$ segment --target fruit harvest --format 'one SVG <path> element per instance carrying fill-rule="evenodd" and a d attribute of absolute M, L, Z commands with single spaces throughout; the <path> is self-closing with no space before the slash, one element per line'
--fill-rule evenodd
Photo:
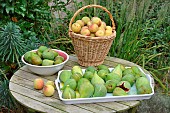
<path fill-rule="evenodd" d="M 112 28 L 111 26 L 107 26 L 105 22 L 103 21 L 98 17 L 92 17 L 91 19 L 88 17 L 84 17 L 80 20 L 77 20 L 76 22 L 72 24 L 71 28 L 73 32 L 86 36 L 97 37 L 108 36 L 112 35 Z"/>
<path fill-rule="evenodd" d="M 114 96 L 122 96 L 131 95 L 130 92 L 131 88 L 134 87 L 136 88 L 136 94 L 140 95 L 141 94 L 148 94 L 152 93 L 152 89 L 150 85 L 150 83 L 145 74 L 136 66 L 125 68 L 123 65 L 119 64 L 112 70 L 111 70 L 105 65 L 100 65 L 96 67 L 92 66 L 87 67 L 83 73 L 82 69 L 78 66 L 73 66 L 71 70 L 64 70 L 60 73 L 59 77 L 60 81 L 60 89 L 62 93 L 62 98 L 66 99 L 81 98 L 103 97 L 104 97 L 109 93 Z"/>
<path fill-rule="evenodd" d="M 63 62 L 64 60 L 64 58 L 58 54 L 58 52 L 50 48 L 48 48 L 45 46 L 40 46 L 36 52 L 34 52 L 30 51 L 25 53 L 24 58 L 25 61 L 30 64 L 42 66 L 47 66 L 59 64 Z"/>
<path fill-rule="evenodd" d="M 42 90 L 43 94 L 48 97 L 51 96 L 53 96 L 55 91 L 55 86 L 54 81 L 52 81 L 48 80 L 44 85 L 44 80 L 41 78 L 38 78 L 34 79 L 33 85 L 34 89 L 38 90 Z"/>

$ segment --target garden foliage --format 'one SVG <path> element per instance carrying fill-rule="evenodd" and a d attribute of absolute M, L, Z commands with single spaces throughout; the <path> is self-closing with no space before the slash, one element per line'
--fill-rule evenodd
<path fill-rule="evenodd" d="M 0 0 L 0 53 L 1 73 L 6 74 L 14 68 L 11 65 L 15 64 L 16 66 L 15 71 L 19 65 L 20 66 L 21 57 L 24 52 L 32 49 L 36 49 L 40 45 L 45 45 L 54 48 L 58 48 L 63 50 L 69 53 L 75 53 L 70 39 L 68 35 L 68 27 L 70 20 L 75 12 L 80 8 L 85 5 L 94 4 L 98 4 L 103 6 L 107 8 L 112 14 L 116 23 L 116 28 L 117 35 L 110 49 L 109 56 L 121 58 L 135 63 L 150 71 L 156 81 L 162 88 L 164 93 L 168 93 L 169 85 L 168 87 L 169 79 L 168 71 L 170 67 L 170 25 L 169 27 L 170 20 L 170 16 L 168 12 L 170 12 L 170 5 L 168 0 L 86 0 L 82 2 L 78 2 L 77 0 L 67 0 L 64 2 L 61 0 L 55 0 L 53 4 L 49 4 L 50 0 Z M 111 22 L 107 13 L 100 9 L 90 8 L 91 9 L 86 9 L 79 14 L 75 19 L 79 19 L 85 16 L 90 16 L 88 17 L 97 16 L 104 20 L 108 25 L 112 23 Z M 8 85 L 8 80 L 1 76 L 0 86 Z M 0 106 L 5 106 L 11 108 L 7 103 L 11 103 L 10 98 L 8 102 L 4 101 Z M 2 91 L 7 91 L 8 87 L 0 87 L 0 95 Z M 68 8 L 70 4 L 72 7 Z"/>

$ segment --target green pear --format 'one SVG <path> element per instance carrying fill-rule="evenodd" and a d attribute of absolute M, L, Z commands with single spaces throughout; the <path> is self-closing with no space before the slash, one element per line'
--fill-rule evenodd
<path fill-rule="evenodd" d="M 56 59 L 54 62 L 54 64 L 59 64 L 63 62 L 61 59 Z"/>
<path fill-rule="evenodd" d="M 152 87 L 151 89 L 150 85 L 145 84 L 141 85 L 141 86 L 137 88 L 137 93 L 140 94 L 148 94 L 152 93 Z"/>
<path fill-rule="evenodd" d="M 140 72 L 140 71 L 138 67 L 136 66 L 132 66 L 131 68 L 135 74 L 141 73 Z"/>
<path fill-rule="evenodd" d="M 78 91 L 74 91 L 76 92 L 76 98 L 80 98 L 80 93 Z"/>
<path fill-rule="evenodd" d="M 57 57 L 58 56 L 58 52 L 54 50 L 52 50 L 52 51 L 54 55 L 54 57 Z"/>
<path fill-rule="evenodd" d="M 127 74 L 122 77 L 122 81 L 128 81 L 131 85 L 132 86 L 135 82 L 136 79 L 135 79 L 134 75 L 130 74 Z"/>
<path fill-rule="evenodd" d="M 26 52 L 24 56 L 24 60 L 29 63 L 32 64 L 31 60 L 31 56 L 32 52 Z"/>
<path fill-rule="evenodd" d="M 115 73 L 118 74 L 122 79 L 122 74 L 121 65 L 119 63 L 112 71 L 111 73 Z"/>
<path fill-rule="evenodd" d="M 106 74 L 107 76 L 108 72 L 107 70 L 102 70 L 104 69 L 100 70 L 99 69 L 98 74 L 104 81 L 106 78 Z"/>
<path fill-rule="evenodd" d="M 33 65 L 41 65 L 42 64 L 42 60 L 36 53 L 32 53 L 31 56 L 31 61 Z"/>
<path fill-rule="evenodd" d="M 150 85 L 150 84 L 149 80 L 145 77 L 139 77 L 136 81 L 136 88 L 139 88 L 143 85 Z"/>
<path fill-rule="evenodd" d="M 53 65 L 54 61 L 52 60 L 44 59 L 42 62 L 42 66 L 48 66 Z"/>
<path fill-rule="evenodd" d="M 43 51 L 42 55 L 43 59 L 55 60 L 54 59 L 54 54 L 52 50 L 50 49 L 46 49 L 48 50 Z"/>
<path fill-rule="evenodd" d="M 80 97 L 83 98 L 87 98 L 92 97 L 94 92 L 94 88 L 92 84 L 89 82 L 83 82 L 85 83 L 81 84 L 78 90 L 80 94 Z"/>
<path fill-rule="evenodd" d="M 123 72 L 126 68 L 122 65 L 120 63 L 120 67 Z"/>
<path fill-rule="evenodd" d="M 127 93 L 130 91 L 131 86 L 129 82 L 127 81 L 121 81 L 116 85 L 121 88 Z"/>
<path fill-rule="evenodd" d="M 72 71 L 64 70 L 60 73 L 59 77 L 60 81 L 64 82 L 71 78 L 72 73 L 70 72 Z"/>
<path fill-rule="evenodd" d="M 73 66 L 71 72 L 72 70 L 72 74 L 76 73 L 80 73 L 83 77 L 83 73 L 81 68 L 79 67 L 81 66 Z"/>
<path fill-rule="evenodd" d="M 72 99 L 76 98 L 76 94 L 74 90 L 72 88 L 71 89 L 69 85 L 67 85 L 62 94 L 62 98 L 67 99 Z"/>
<path fill-rule="evenodd" d="M 134 76 L 134 73 L 132 69 L 130 68 L 126 68 L 123 72 L 123 76 L 127 74 L 133 74 Z"/>
<path fill-rule="evenodd" d="M 75 73 L 71 75 L 71 78 L 75 79 L 76 83 L 77 82 L 83 77 L 80 73 Z"/>
<path fill-rule="evenodd" d="M 142 76 L 143 76 L 143 74 L 137 66 L 132 66 L 131 69 L 132 69 L 136 79 Z M 144 75 L 145 77 L 145 74 Z"/>
<path fill-rule="evenodd" d="M 107 66 L 100 64 L 102 65 L 99 65 L 97 66 L 98 70 L 108 70 L 106 71 L 110 72 L 109 68 Z"/>
<path fill-rule="evenodd" d="M 128 95 L 122 88 L 118 87 L 116 87 L 113 92 L 113 96 L 124 96 Z"/>
<path fill-rule="evenodd" d="M 55 60 L 61 59 L 59 60 L 64 61 L 64 58 L 61 56 L 59 55 L 55 57 Z"/>
<path fill-rule="evenodd" d="M 91 80 L 92 79 L 94 75 L 93 72 L 89 71 L 86 71 L 83 76 L 83 77 L 89 79 L 87 80 Z"/>
<path fill-rule="evenodd" d="M 96 69 L 94 66 L 90 66 L 86 68 L 86 71 L 89 71 L 93 73 L 97 70 Z"/>
<path fill-rule="evenodd" d="M 40 46 L 38 49 L 38 51 L 42 53 L 46 50 L 49 49 L 45 46 Z"/>
<path fill-rule="evenodd" d="M 97 74 L 96 70 L 93 77 L 91 80 L 91 82 L 93 85 L 98 84 L 104 84 L 105 83 L 103 79 L 97 75 Z"/>
<path fill-rule="evenodd" d="M 37 55 L 41 58 L 42 58 L 42 52 L 38 51 L 36 51 Z"/>
<path fill-rule="evenodd" d="M 94 87 L 94 92 L 93 97 L 102 97 L 106 96 L 107 92 L 107 90 L 104 84 L 95 84 Z"/>
<path fill-rule="evenodd" d="M 121 78 L 118 74 L 114 73 L 110 73 L 106 75 L 106 82 L 108 80 L 112 80 L 116 83 L 117 83 L 121 81 Z"/>
<path fill-rule="evenodd" d="M 107 92 L 110 93 L 112 93 L 115 88 L 116 88 L 117 84 L 117 82 L 116 84 L 114 80 L 108 80 L 107 82 L 106 80 L 105 87 L 107 88 Z"/>
<path fill-rule="evenodd" d="M 63 90 L 67 87 L 67 85 L 69 85 L 69 87 L 73 89 L 74 90 L 75 90 L 77 86 L 77 81 L 76 83 L 75 79 L 69 79 L 65 81 L 64 84 L 64 86 L 60 89 Z"/>
<path fill-rule="evenodd" d="M 78 81 L 77 86 L 78 91 L 81 85 L 84 85 L 84 83 L 89 82 L 90 84 L 90 81 L 86 78 L 82 78 Z"/>

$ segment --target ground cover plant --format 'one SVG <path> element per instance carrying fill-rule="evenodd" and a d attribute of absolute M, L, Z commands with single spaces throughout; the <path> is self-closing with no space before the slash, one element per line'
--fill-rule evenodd
<path fill-rule="evenodd" d="M 162 94 L 169 96 L 170 92 L 169 90 L 170 88 L 170 51 L 170 25 L 169 27 L 170 20 L 170 16 L 168 12 L 170 12 L 170 5 L 168 0 L 98 0 L 86 0 L 83 2 L 79 2 L 76 0 L 68 0 L 65 2 L 58 0 L 54 1 L 54 4 L 49 5 L 50 0 L 0 0 L 0 40 L 1 38 L 0 47 L 0 74 L 5 76 L 0 76 L 0 95 L 4 95 L 5 98 L 0 98 L 1 103 L 0 107 L 6 107 L 12 109 L 13 102 L 11 97 L 8 91 L 8 83 L 10 78 L 17 69 L 22 66 L 20 58 L 22 54 L 26 51 L 37 48 L 40 45 L 45 45 L 49 47 L 61 49 L 69 53 L 75 53 L 70 39 L 68 35 L 68 25 L 73 14 L 80 8 L 85 5 L 92 4 L 98 4 L 103 6 L 107 8 L 112 14 L 117 24 L 116 29 L 117 35 L 113 43 L 108 56 L 116 57 L 131 61 L 141 66 L 146 69 L 151 73 L 155 80 L 155 91 L 159 93 L 159 95 Z M 107 14 L 103 10 L 92 8 L 86 9 L 77 16 L 76 19 L 80 19 L 84 16 L 90 16 L 88 17 L 97 16 L 102 18 L 106 23 L 111 25 L 111 22 Z M 69 8 L 68 9 L 68 5 L 72 5 L 74 7 Z M 4 90 L 8 93 L 3 93 Z M 8 35 L 12 33 L 14 35 Z M 8 96 L 5 94 L 9 94 Z"/>

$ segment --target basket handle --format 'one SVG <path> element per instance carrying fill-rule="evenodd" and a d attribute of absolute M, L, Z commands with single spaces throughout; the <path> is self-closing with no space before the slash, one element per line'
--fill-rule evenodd
<path fill-rule="evenodd" d="M 73 23 L 76 16 L 83 10 L 87 8 L 96 7 L 96 8 L 100 8 L 107 12 L 109 16 L 111 21 L 112 21 L 112 29 L 115 30 L 116 29 L 115 26 L 115 22 L 114 22 L 112 14 L 104 7 L 99 5 L 88 5 L 86 6 L 85 6 L 76 11 L 72 18 L 71 19 L 70 23 L 69 24 L 69 31 L 73 31 L 71 29 L 72 22 Z"/>

